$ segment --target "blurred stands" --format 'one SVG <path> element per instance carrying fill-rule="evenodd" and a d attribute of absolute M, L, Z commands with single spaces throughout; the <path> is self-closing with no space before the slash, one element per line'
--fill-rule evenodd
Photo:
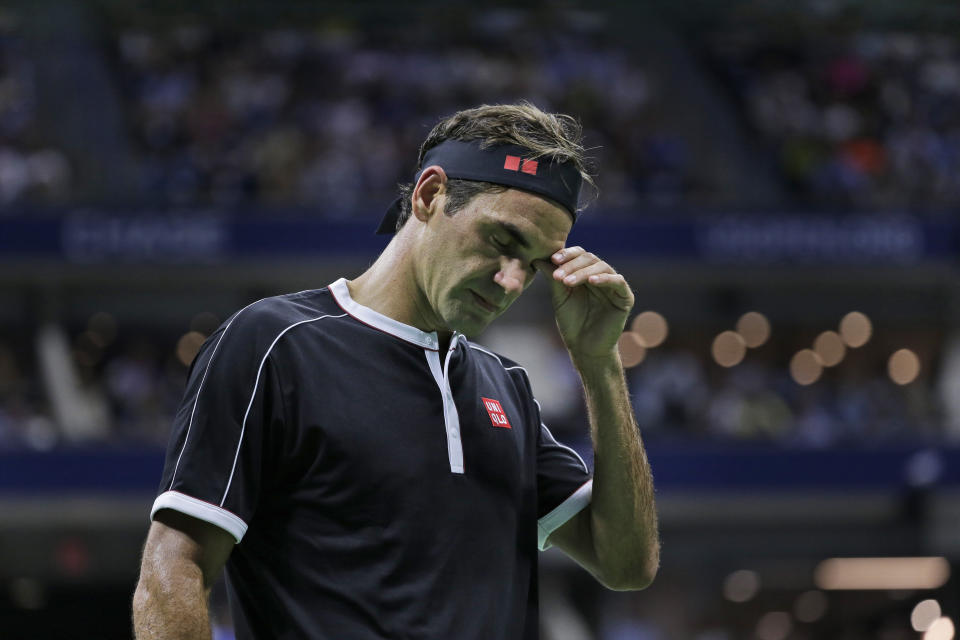
<path fill-rule="evenodd" d="M 72 163 L 50 135 L 37 113 L 36 71 L 27 40 L 22 36 L 19 14 L 8 7 L 0 7 L 0 216 L 11 211 L 10 206 L 24 201 L 39 202 L 64 202 L 70 196 L 73 183 Z"/>
<path fill-rule="evenodd" d="M 960 430 L 959 286 L 960 45 L 948 22 L 872 20 L 866 3 L 844 11 L 844 3 L 681 3 L 655 10 L 646 5 L 485 11 L 459 3 L 437 3 L 417 14 L 381 3 L 268 6 L 216 2 L 148 9 L 117 0 L 37 3 L 21 0 L 0 9 L 0 509 L 0 619 L 5 631 L 53 625 L 112 621 L 117 630 L 96 636 L 126 638 L 131 581 L 170 423 L 199 343 L 232 313 L 258 298 L 355 276 L 384 245 L 370 233 L 398 183 L 411 179 L 418 144 L 437 118 L 476 103 L 521 100 L 579 116 L 599 169 L 599 196 L 570 238 L 609 259 L 633 283 L 639 312 L 657 310 L 669 324 L 668 336 L 627 373 L 634 407 L 654 464 L 664 535 L 664 569 L 654 587 L 640 595 L 600 593 L 590 577 L 545 553 L 544 638 L 571 640 L 790 638 L 915 639 L 906 619 L 923 592 L 825 595 L 830 607 L 810 618 L 800 596 L 820 592 L 812 577 L 815 563 L 829 554 L 960 554 L 957 446 Z M 525 364 L 552 430 L 588 455 L 577 377 L 554 333 L 546 292 L 537 284 L 479 341 Z M 803 384 L 790 369 L 795 355 L 854 308 L 871 316 L 873 336 Z M 754 308 L 770 315 L 770 339 L 732 359 L 719 364 L 713 341 Z M 82 588 L 110 582 L 112 604 L 58 616 Z M 906 347 L 918 356 L 919 373 L 896 384 L 888 371 L 891 354 Z M 731 577 L 749 569 L 759 581 L 753 596 L 739 601 L 725 595 Z M 958 602 L 955 580 L 937 598 Z"/>
<path fill-rule="evenodd" d="M 623 208 L 646 202 L 678 202 L 694 191 L 692 151 L 682 136 L 650 129 L 649 118 L 663 98 L 637 53 L 610 42 L 608 24 L 598 13 L 562 12 L 551 16 L 545 29 L 543 13 L 505 10 L 434 16 L 427 12 L 400 31 L 343 18 L 267 28 L 215 28 L 189 17 L 167 28 L 123 26 L 115 34 L 115 53 L 130 129 L 146 167 L 145 195 L 155 201 L 195 204 L 302 204 L 326 216 L 368 216 L 394 197 L 395 184 L 411 179 L 417 150 L 430 125 L 442 116 L 471 105 L 527 99 L 545 108 L 576 114 L 587 128 L 587 143 L 602 168 L 601 189 L 606 207 Z"/>
<path fill-rule="evenodd" d="M 46 128 L 52 111 L 32 107 L 64 77 L 47 55 L 43 37 L 58 37 L 53 50 L 73 53 L 98 79 L 89 88 L 105 106 L 94 129 L 113 131 L 90 164 L 134 165 L 140 184 L 129 207 L 128 180 L 107 181 L 98 198 L 111 209 L 53 210 L 45 226 L 14 226 L 22 216 L 8 206 L 5 253 L 84 262 L 208 261 L 240 265 L 250 254 L 328 256 L 335 245 L 349 261 L 376 250 L 354 240 L 323 244 L 339 227 L 280 225 L 274 219 L 346 219 L 366 226 L 393 196 L 396 183 L 409 179 L 417 146 L 435 118 L 471 104 L 522 99 L 579 115 L 598 160 L 600 196 L 589 215 L 597 224 L 574 231 L 639 279 L 648 257 L 697 265 L 698 260 L 842 262 L 851 255 L 870 263 L 948 261 L 956 249 L 956 227 L 920 227 L 909 215 L 892 218 L 866 213 L 842 225 L 797 207 L 937 207 L 954 199 L 956 116 L 958 43 L 933 33 L 830 27 L 830 18 L 783 23 L 776 14 L 732 12 L 712 26 L 668 28 L 657 14 L 621 8 L 621 13 L 503 9 L 479 12 L 460 6 L 418 17 L 399 31 L 388 12 L 276 16 L 261 26 L 255 14 L 229 21 L 179 10 L 138 14 L 105 1 L 82 10 L 67 2 L 46 13 L 23 7 L 0 14 L 0 121 L 5 151 L 0 152 L 0 195 L 10 202 L 90 201 L 90 191 L 71 193 L 70 165 L 60 151 L 37 147 L 39 131 L 59 132 L 71 148 L 90 148 L 77 121 Z M 651 437 L 764 439 L 810 447 L 855 442 L 868 430 L 873 439 L 936 438 L 947 410 L 938 352 L 947 337 L 941 320 L 924 347 L 922 375 L 909 389 L 893 388 L 883 370 L 884 352 L 838 368 L 808 389 L 788 379 L 792 337 L 806 329 L 788 324 L 762 356 L 728 370 L 711 362 L 705 329 L 669 344 L 630 374 L 638 416 Z M 185 322 L 147 326 L 121 321 L 121 339 L 108 341 L 83 323 L 112 313 L 110 296 L 86 318 L 50 314 L 70 348 L 45 347 L 28 311 L 15 318 L 24 337 L 7 360 L 17 379 L 5 385 L 3 446 L 50 446 L 49 427 L 68 416 L 108 414 L 109 429 L 56 427 L 60 442 L 119 441 L 162 443 L 190 357 L 177 348 Z M 710 207 L 741 205 L 748 209 L 766 201 L 770 227 L 758 226 L 759 217 L 725 217 Z M 739 160 L 752 149 L 751 132 L 776 156 L 780 174 L 757 170 L 765 156 Z M 608 226 L 622 215 L 651 221 L 636 228 Z M 215 310 L 222 318 L 249 301 L 221 284 L 237 304 Z M 561 430 L 581 417 L 568 405 L 557 417 Z M 36 153 L 60 168 L 32 173 Z M 569 379 L 545 377 L 539 386 L 565 389 Z M 75 368 L 76 377 L 55 382 L 48 372 Z M 55 176 L 36 189 L 26 176 Z M 74 398 L 75 407 L 63 408 L 62 395 Z M 245 215 L 250 229 L 229 222 Z M 696 222 L 712 215 L 713 227 Z"/>
<path fill-rule="evenodd" d="M 938 211 L 955 207 L 960 198 L 960 43 L 948 30 L 930 28 L 915 30 L 892 24 L 868 26 L 847 12 L 808 13 L 786 21 L 781 13 L 757 11 L 734 19 L 728 16 L 729 26 L 713 30 L 701 54 L 716 68 L 741 107 L 742 114 L 790 188 L 790 197 L 807 205 L 889 209 L 902 207 Z"/>
<path fill-rule="evenodd" d="M 812 383 L 790 374 L 793 354 L 812 345 L 817 332 L 807 324 L 775 324 L 770 341 L 744 354 L 733 366 L 719 364 L 711 354 L 712 335 L 702 327 L 683 326 L 681 317 L 677 331 L 628 372 L 634 407 L 646 440 L 653 445 L 683 442 L 763 442 L 804 449 L 843 446 L 933 445 L 954 443 L 960 434 L 948 426 L 957 419 L 949 390 L 955 387 L 956 355 L 944 360 L 946 336 L 937 330 L 901 330 L 880 318 L 872 341 L 857 349 L 845 347 L 843 361 L 832 367 L 817 366 Z M 112 312 L 100 311 L 61 327 L 49 326 L 20 342 L 16 356 L 10 347 L 0 350 L 0 391 L 4 400 L 0 422 L 0 448 L 48 449 L 56 445 L 163 445 L 182 393 L 188 367 L 201 343 L 233 309 L 195 314 L 192 309 L 178 309 L 179 322 L 169 321 L 150 327 L 135 319 L 118 321 Z M 575 373 L 557 337 L 523 321 L 492 328 L 479 341 L 525 363 L 552 429 L 589 456 L 590 445 L 583 427 L 585 416 Z M 904 347 L 917 354 L 920 372 L 896 383 L 888 370 L 891 354 Z M 50 331 L 58 334 L 66 346 L 50 355 Z M 80 416 L 102 416 L 99 427 L 87 424 Z M 59 371 L 60 379 L 50 379 L 49 370 Z"/>
<path fill-rule="evenodd" d="M 925 26 L 913 30 L 836 12 L 794 14 L 784 8 L 730 10 L 710 25 L 669 23 L 650 10 L 620 8 L 615 12 L 520 10 L 473 11 L 461 5 L 419 15 L 401 30 L 394 29 L 390 14 L 276 14 L 264 25 L 255 16 L 224 21 L 218 13 L 159 11 L 138 14 L 101 1 L 85 9 L 29 10 L 30 5 L 0 14 L 0 140 L 0 195 L 4 202 L 64 202 L 79 183 L 85 201 L 147 202 L 153 205 L 300 206 L 327 217 L 371 219 L 394 196 L 395 184 L 411 179 L 416 150 L 432 122 L 467 105 L 528 99 L 545 108 L 578 115 L 600 172 L 600 196 L 592 215 L 663 215 L 663 207 L 781 207 L 831 211 L 909 208 L 943 214 L 960 198 L 960 45 L 952 35 Z M 57 29 L 46 35 L 75 41 L 53 50 L 91 77 L 84 90 L 103 108 L 81 121 L 36 107 L 39 98 L 74 90 L 52 62 L 47 42 L 29 27 L 54 22 Z M 116 176 L 90 193 L 85 165 L 104 166 L 120 162 Z M 91 145 L 91 130 L 106 144 Z"/>

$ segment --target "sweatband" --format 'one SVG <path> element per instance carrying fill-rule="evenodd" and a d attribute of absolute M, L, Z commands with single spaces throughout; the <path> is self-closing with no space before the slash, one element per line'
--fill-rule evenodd
<path fill-rule="evenodd" d="M 436 165 L 441 166 L 448 178 L 488 182 L 516 188 L 551 198 L 565 208 L 575 223 L 578 215 L 577 208 L 582 181 L 581 174 L 573 162 L 557 162 L 548 158 L 532 159 L 530 150 L 516 145 L 497 145 L 481 148 L 479 140 L 467 141 L 449 139 L 428 150 L 421 164 L 424 168 Z M 377 234 L 393 234 L 396 230 L 396 225 L 402 210 L 402 199 L 398 198 L 390 207 L 377 230 Z M 422 168 L 414 178 L 414 185 L 422 174 Z"/>

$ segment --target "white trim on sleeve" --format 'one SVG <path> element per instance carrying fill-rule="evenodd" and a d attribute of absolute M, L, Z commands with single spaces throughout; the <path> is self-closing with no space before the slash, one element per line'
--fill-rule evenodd
<path fill-rule="evenodd" d="M 538 548 L 542 551 L 549 547 L 547 540 L 550 534 L 572 518 L 590 503 L 592 496 L 592 479 L 590 479 L 553 510 L 538 520 Z"/>
<path fill-rule="evenodd" d="M 171 509 L 185 514 L 214 525 L 230 533 L 239 544 L 249 526 L 240 517 L 218 506 L 176 491 L 166 491 L 157 497 L 151 510 L 150 517 L 152 521 L 156 512 L 162 509 Z"/>
<path fill-rule="evenodd" d="M 265 363 L 269 356 L 273 348 L 277 343 L 287 332 L 296 327 L 303 324 L 315 322 L 327 318 L 340 318 L 348 315 L 345 313 L 336 316 L 328 314 L 314 318 L 302 320 L 292 324 L 283 329 L 274 339 L 269 346 L 260 362 L 254 382 L 253 388 L 241 425 L 240 435 L 231 470 L 223 495 L 219 505 L 221 508 L 225 504 L 232 482 L 235 473 L 247 421 L 250 411 L 255 399 L 260 377 Z"/>

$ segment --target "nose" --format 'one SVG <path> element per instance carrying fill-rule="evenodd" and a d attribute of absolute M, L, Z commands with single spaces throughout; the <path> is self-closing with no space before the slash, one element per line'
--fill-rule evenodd
<path fill-rule="evenodd" d="M 509 294 L 519 293 L 523 291 L 528 274 L 520 259 L 505 257 L 501 259 L 501 268 L 494 278 L 497 283 Z"/>

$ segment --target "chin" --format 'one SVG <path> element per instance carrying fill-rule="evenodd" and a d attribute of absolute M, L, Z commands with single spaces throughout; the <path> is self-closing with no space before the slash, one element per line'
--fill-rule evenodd
<path fill-rule="evenodd" d="M 459 305 L 455 305 L 458 307 L 448 316 L 444 318 L 445 323 L 450 330 L 457 331 L 469 338 L 477 335 L 486 329 L 492 319 L 481 317 L 477 312 L 472 309 L 465 309 Z"/>
<path fill-rule="evenodd" d="M 472 321 L 468 320 L 462 320 L 461 322 L 457 322 L 450 325 L 452 329 L 462 334 L 468 338 L 471 338 L 483 332 L 489 324 L 489 322 Z"/>

